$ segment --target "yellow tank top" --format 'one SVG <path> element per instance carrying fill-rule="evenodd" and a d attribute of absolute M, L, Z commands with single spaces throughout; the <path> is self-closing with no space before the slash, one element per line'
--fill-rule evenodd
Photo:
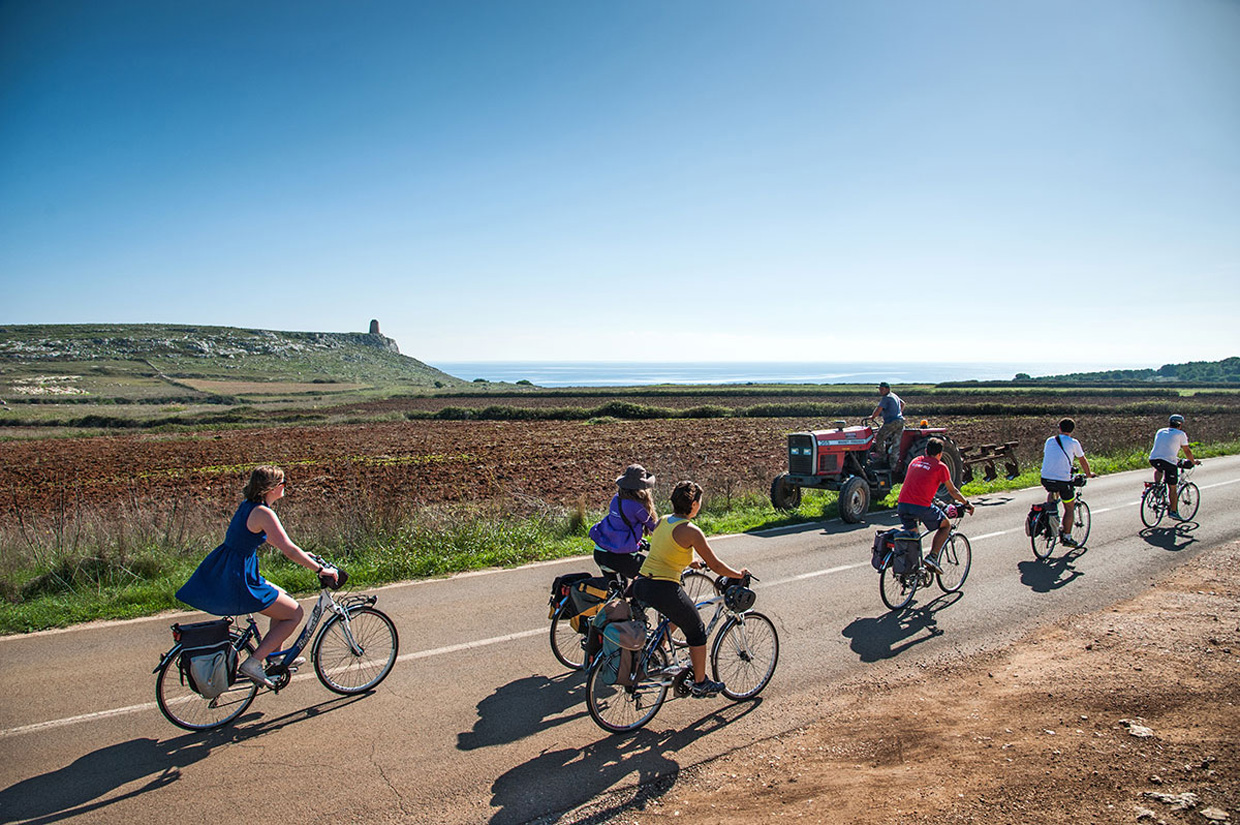
<path fill-rule="evenodd" d="M 680 546 L 674 539 L 673 532 L 676 525 L 687 522 L 686 518 L 678 516 L 664 516 L 658 523 L 649 540 L 650 550 L 640 570 L 640 574 L 654 579 L 679 582 L 681 574 L 692 560 L 693 554 L 692 548 Z"/>

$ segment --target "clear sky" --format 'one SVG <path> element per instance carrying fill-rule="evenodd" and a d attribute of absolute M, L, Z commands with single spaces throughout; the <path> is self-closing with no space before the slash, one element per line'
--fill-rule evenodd
<path fill-rule="evenodd" d="M 0 323 L 169 322 L 295 330 L 362 331 L 374 317 L 405 353 L 424 360 L 1088 361 L 1151 365 L 1240 355 L 1240 4 L 1234 0 L 854 0 L 397 1 L 0 0 Z"/>

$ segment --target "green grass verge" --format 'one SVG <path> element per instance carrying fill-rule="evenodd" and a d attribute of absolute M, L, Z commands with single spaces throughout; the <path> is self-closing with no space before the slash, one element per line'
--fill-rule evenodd
<path fill-rule="evenodd" d="M 360 539 L 353 536 L 320 537 L 302 546 L 346 567 L 353 590 L 397 581 L 428 578 L 494 567 L 510 567 L 536 561 L 590 554 L 591 548 L 585 528 L 602 513 L 571 512 L 557 518 L 502 519 L 491 517 L 464 518 L 446 527 L 413 524 Z M 32 566 L 0 572 L 0 634 L 23 633 L 93 620 L 132 618 L 185 607 L 173 595 L 201 559 L 201 555 L 149 547 L 131 550 L 119 560 L 62 553 L 55 565 Z M 776 511 L 762 493 L 710 499 L 696 521 L 708 535 L 746 532 L 837 518 L 836 495 L 832 492 L 805 490 L 799 509 L 788 513 Z M 313 575 L 274 552 L 263 553 L 262 572 L 270 580 L 294 594 L 309 594 L 317 587 Z M 1131 450 L 1123 453 L 1090 457 L 1091 466 L 1099 475 L 1149 467 L 1145 450 Z M 1039 485 L 1039 467 L 1032 467 L 1014 480 L 974 481 L 961 490 L 969 497 Z M 1193 446 L 1199 459 L 1240 453 L 1240 441 Z M 875 504 L 874 511 L 895 505 L 895 493 Z M 592 569 L 592 562 L 583 560 L 582 569 Z"/>

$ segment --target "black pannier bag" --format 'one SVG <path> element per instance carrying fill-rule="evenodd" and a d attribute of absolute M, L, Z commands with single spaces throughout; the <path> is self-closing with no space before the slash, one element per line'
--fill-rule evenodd
<path fill-rule="evenodd" d="M 549 620 L 554 618 L 562 598 L 569 595 L 571 586 L 577 582 L 591 577 L 591 573 L 585 572 L 566 574 L 556 577 L 552 584 L 549 603 Z"/>
<path fill-rule="evenodd" d="M 899 530 L 895 528 L 884 531 L 876 531 L 873 544 L 872 557 L 872 565 L 876 570 L 880 570 L 888 552 L 894 548 L 894 537 Z"/>
<path fill-rule="evenodd" d="M 894 537 L 895 552 L 892 562 L 893 573 L 902 574 L 916 568 L 920 555 L 920 542 L 919 533 L 915 530 L 898 530 Z"/>
<path fill-rule="evenodd" d="M 1034 503 L 1031 507 L 1025 523 L 1025 531 L 1027 536 L 1032 536 L 1038 534 L 1043 530 L 1045 525 L 1043 521 L 1045 509 L 1044 503 Z"/>
<path fill-rule="evenodd" d="M 235 681 L 237 662 L 237 652 L 232 644 L 229 631 L 231 624 L 231 619 L 220 619 L 204 622 L 173 625 L 174 635 L 180 642 L 179 668 L 192 690 L 212 700 L 225 691 Z"/>

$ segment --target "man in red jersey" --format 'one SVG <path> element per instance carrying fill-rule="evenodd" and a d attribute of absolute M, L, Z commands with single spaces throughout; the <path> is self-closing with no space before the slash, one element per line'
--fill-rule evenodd
<path fill-rule="evenodd" d="M 924 559 L 925 565 L 934 572 L 942 572 L 938 562 L 938 554 L 950 531 L 950 521 L 942 510 L 935 505 L 934 498 L 941 484 L 947 488 L 952 499 L 960 503 L 972 514 L 973 508 L 953 484 L 949 468 L 939 459 L 943 449 L 943 441 L 932 438 L 928 443 L 925 455 L 914 459 L 909 466 L 898 498 L 897 513 L 906 529 L 915 529 L 918 520 L 929 529 L 936 531 L 932 539 L 931 553 Z"/>

